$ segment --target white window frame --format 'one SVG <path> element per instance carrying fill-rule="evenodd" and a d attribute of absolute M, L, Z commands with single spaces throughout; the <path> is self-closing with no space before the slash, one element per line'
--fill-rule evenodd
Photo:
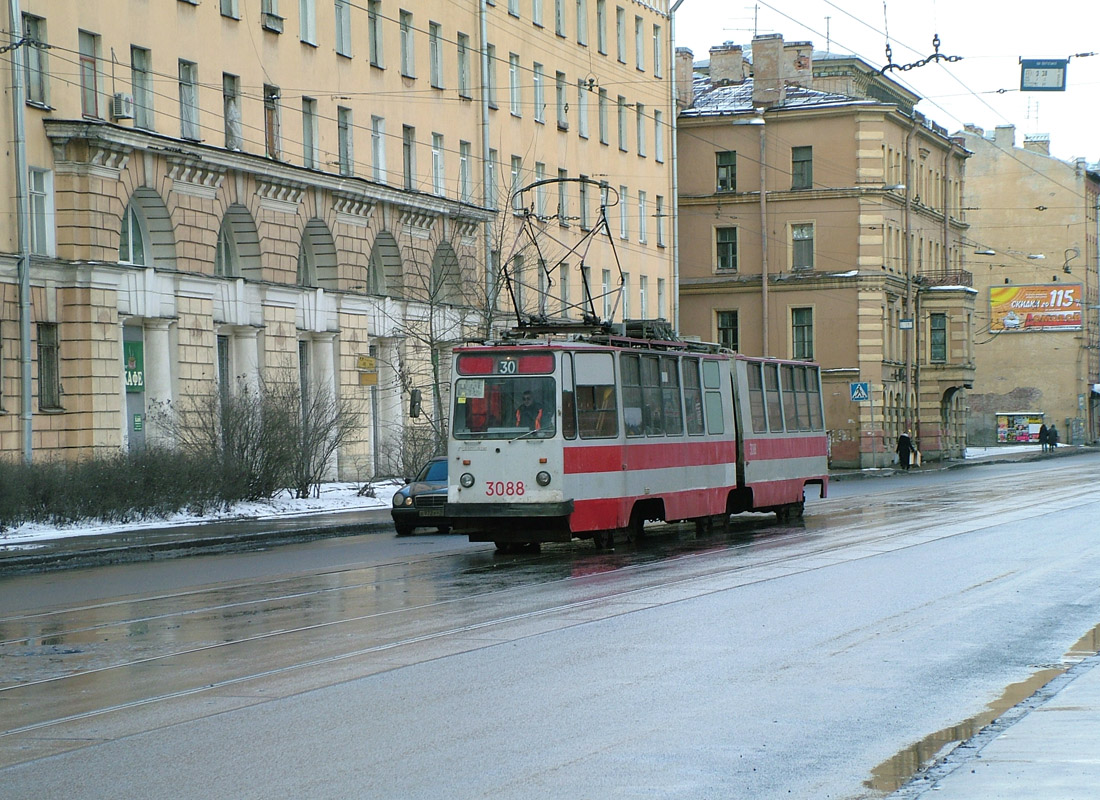
<path fill-rule="evenodd" d="M 319 128 L 317 106 L 317 100 L 309 97 L 302 97 L 302 123 L 303 163 L 306 168 L 313 169 L 319 169 Z"/>
<path fill-rule="evenodd" d="M 460 141 L 459 146 L 459 199 L 464 202 L 468 203 L 472 201 L 471 160 L 471 143 L 467 141 Z"/>
<path fill-rule="evenodd" d="M 661 195 L 656 195 L 655 202 L 655 223 L 657 239 L 656 243 L 658 247 L 666 247 L 664 231 L 664 218 L 665 214 L 664 197 Z"/>
<path fill-rule="evenodd" d="M 400 62 L 400 71 L 402 76 L 415 79 L 415 61 L 413 16 L 411 12 L 401 9 L 399 14 Z"/>
<path fill-rule="evenodd" d="M 576 22 L 577 30 L 576 36 L 578 45 L 587 46 L 588 42 L 588 9 L 587 0 L 576 0 L 576 12 L 577 18 Z"/>
<path fill-rule="evenodd" d="M 433 193 L 439 196 L 445 196 L 445 181 L 444 136 L 440 133 L 432 132 L 432 181 Z"/>
<path fill-rule="evenodd" d="M 31 105 L 49 107 L 49 82 L 48 51 L 46 46 L 46 19 L 25 12 L 22 16 L 23 26 L 23 34 L 30 44 L 26 47 L 24 64 L 25 68 L 26 102 Z"/>
<path fill-rule="evenodd" d="M 519 192 L 522 180 L 523 169 L 521 156 L 512 155 L 510 163 L 510 200 L 513 211 L 518 215 L 522 215 L 524 208 L 523 203 L 523 199 Z"/>
<path fill-rule="evenodd" d="M 179 96 L 180 134 L 181 138 L 196 141 L 201 141 L 201 128 L 199 116 L 198 81 L 198 63 L 179 58 L 178 64 L 179 72 Z"/>
<path fill-rule="evenodd" d="M 522 99 L 519 72 L 520 74 L 519 55 L 515 53 L 509 53 L 509 90 L 510 112 L 513 116 L 521 117 Z"/>
<path fill-rule="evenodd" d="M 653 24 L 652 28 L 653 46 L 653 75 L 658 78 L 663 78 L 663 63 L 662 26 L 658 24 Z"/>
<path fill-rule="evenodd" d="M 625 24 L 626 12 L 621 6 L 616 6 L 616 34 L 617 60 L 621 63 L 626 64 L 626 39 Z"/>
<path fill-rule="evenodd" d="M 100 107 L 101 101 L 99 89 L 99 59 L 100 35 L 88 31 L 80 30 L 78 34 L 80 87 L 81 93 L 81 105 L 82 115 L 86 118 L 101 119 Z"/>
<path fill-rule="evenodd" d="M 625 185 L 620 185 L 619 190 L 620 235 L 620 238 L 625 240 L 629 239 L 629 219 L 628 208 L 629 200 L 628 187 Z"/>
<path fill-rule="evenodd" d="M 589 92 L 585 78 L 579 78 L 577 84 L 577 123 L 578 135 L 582 138 L 589 139 Z"/>
<path fill-rule="evenodd" d="M 648 201 L 647 192 L 639 189 L 638 196 L 639 234 L 638 241 L 643 244 L 647 243 L 648 231 L 647 219 L 648 213 L 647 209 Z"/>
<path fill-rule="evenodd" d="M 377 183 L 387 183 L 387 173 L 385 139 L 385 118 L 372 114 L 371 123 L 372 178 Z"/>
<path fill-rule="evenodd" d="M 544 163 L 536 161 L 534 178 L 536 183 L 535 192 L 535 213 L 541 222 L 547 218 L 547 185 L 540 183 L 546 179 L 546 167 Z"/>
<path fill-rule="evenodd" d="M 533 68 L 533 85 L 534 103 L 533 118 L 538 123 L 545 123 L 545 74 L 543 65 L 534 61 Z"/>
<path fill-rule="evenodd" d="M 240 151 L 244 145 L 241 111 L 240 77 L 229 73 L 223 73 L 223 113 L 225 133 L 225 147 L 230 150 Z"/>
<path fill-rule="evenodd" d="M 639 275 L 639 310 L 640 318 L 644 319 L 648 318 L 648 276 L 644 275 Z"/>
<path fill-rule="evenodd" d="M 144 130 L 154 130 L 154 119 L 153 104 L 154 96 L 151 51 L 146 48 L 131 46 L 131 87 L 134 99 L 134 126 Z"/>
<path fill-rule="evenodd" d="M 617 99 L 617 118 L 618 146 L 619 150 L 624 152 L 628 151 L 628 137 L 626 121 L 626 111 L 627 105 L 625 96 L 619 95 Z"/>
<path fill-rule="evenodd" d="M 348 58 L 352 58 L 351 15 L 351 7 L 350 0 L 334 0 L 335 47 L 337 54 Z"/>
<path fill-rule="evenodd" d="M 562 37 L 566 37 L 566 23 L 565 4 L 566 0 L 554 0 L 555 4 L 555 31 L 557 36 Z"/>
<path fill-rule="evenodd" d="M 598 90 L 598 118 L 599 138 L 600 144 L 609 145 L 609 112 L 608 108 L 609 102 L 609 97 L 606 89 L 602 88 Z"/>
<path fill-rule="evenodd" d="M 30 237 L 29 248 L 32 253 L 45 256 L 54 256 L 56 252 L 56 213 L 54 204 L 53 175 L 51 170 L 33 167 L 28 167 L 28 189 L 30 220 Z"/>
<path fill-rule="evenodd" d="M 402 125 L 402 173 L 403 187 L 407 190 L 412 190 L 416 188 L 417 182 L 416 155 L 416 130 L 414 126 Z"/>
<path fill-rule="evenodd" d="M 655 160 L 659 163 L 664 163 L 664 134 L 663 111 L 659 109 L 654 109 L 653 113 L 654 127 Z"/>
<path fill-rule="evenodd" d="M 635 15 L 635 47 L 636 69 L 640 71 L 645 71 L 645 50 L 644 21 L 641 16 Z"/>
<path fill-rule="evenodd" d="M 384 68 L 383 53 L 383 39 L 381 27 L 381 0 L 367 0 L 368 47 L 370 64 L 374 67 Z"/>
<path fill-rule="evenodd" d="M 461 32 L 457 33 L 457 90 L 460 97 L 467 99 L 471 97 L 470 86 L 470 40 L 467 34 Z"/>
<path fill-rule="evenodd" d="M 429 72 L 430 84 L 433 88 L 444 89 L 443 76 L 442 43 L 441 24 L 434 22 L 429 22 Z"/>
<path fill-rule="evenodd" d="M 338 162 L 340 175 L 351 176 L 355 174 L 354 159 L 354 129 L 353 112 L 351 108 L 338 106 L 337 111 L 338 145 Z"/>
<path fill-rule="evenodd" d="M 791 271 L 811 271 L 815 268 L 816 260 L 816 223 L 811 220 L 791 220 L 788 224 L 789 262 Z M 806 241 L 810 242 L 809 254 L 810 258 L 810 264 L 796 264 L 796 241 Z M 803 235 L 807 228 L 810 236 Z"/>
<path fill-rule="evenodd" d="M 555 76 L 556 113 L 557 121 L 557 126 L 559 130 L 568 130 L 568 122 L 567 109 L 568 105 L 566 93 L 567 89 L 566 77 L 565 73 L 558 71 Z"/>
<path fill-rule="evenodd" d="M 304 43 L 311 45 L 316 46 L 317 42 L 316 29 L 316 17 L 315 0 L 299 0 L 299 14 L 300 40 Z"/>
<path fill-rule="evenodd" d="M 636 140 L 637 138 L 636 150 L 638 157 L 647 157 L 645 105 L 639 102 L 635 104 L 636 118 Z"/>
<path fill-rule="evenodd" d="M 596 0 L 597 52 L 606 56 L 607 50 L 607 32 L 606 27 L 607 19 L 606 6 L 607 0 Z"/>
<path fill-rule="evenodd" d="M 264 114 L 265 152 L 268 157 L 276 159 L 282 159 L 281 118 L 281 92 L 278 86 L 264 84 Z"/>
<path fill-rule="evenodd" d="M 570 200 L 568 192 L 569 183 L 567 183 L 568 173 L 566 169 L 560 168 L 557 171 L 558 183 L 558 217 L 560 226 L 565 227 L 569 226 L 571 212 L 570 211 Z"/>

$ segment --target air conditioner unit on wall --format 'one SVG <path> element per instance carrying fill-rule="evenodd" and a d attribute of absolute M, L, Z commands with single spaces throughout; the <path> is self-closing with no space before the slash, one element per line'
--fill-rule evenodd
<path fill-rule="evenodd" d="M 113 95 L 111 105 L 111 115 L 114 120 L 129 119 L 134 119 L 134 99 L 131 94 L 119 92 Z"/>

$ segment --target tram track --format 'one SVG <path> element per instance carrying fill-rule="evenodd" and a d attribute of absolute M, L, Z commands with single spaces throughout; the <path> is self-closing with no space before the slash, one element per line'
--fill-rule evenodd
<path fill-rule="evenodd" d="M 769 527 L 763 537 L 711 536 L 669 556 L 631 560 L 628 553 L 595 554 L 571 548 L 548 548 L 542 556 L 511 557 L 471 566 L 469 556 L 439 556 L 262 581 L 243 587 L 214 586 L 0 618 L 0 657 L 9 665 L 17 647 L 50 640 L 60 643 L 101 638 L 121 643 L 100 662 L 65 652 L 44 672 L 0 688 L 7 713 L 0 740 L 33 738 L 48 730 L 71 729 L 108 714 L 158 705 L 204 692 L 215 694 L 311 672 L 308 682 L 288 681 L 299 689 L 325 685 L 385 669 L 649 607 L 672 595 L 670 602 L 817 569 L 989 528 L 1002 522 L 994 510 L 1003 492 L 994 492 L 977 507 L 972 503 L 942 534 L 926 531 L 929 513 L 916 512 L 878 535 L 883 511 L 868 512 L 866 497 L 816 502 L 803 527 Z M 1035 498 L 1036 514 L 1042 513 L 1040 499 L 1067 507 L 1092 501 L 1085 486 L 1064 486 L 1053 476 L 1024 489 L 1012 487 L 1015 521 L 1021 518 L 1018 508 Z M 197 600 L 193 608 L 148 611 L 92 624 L 76 622 L 71 617 Z M 263 630 L 249 632 L 247 624 L 231 640 L 204 640 L 227 619 L 263 620 Z M 128 686 L 129 696 L 105 704 L 85 689 L 106 683 Z M 937 510 L 964 504 L 970 495 L 955 486 L 936 499 Z M 335 616 L 297 625 L 281 625 L 283 619 L 300 618 L 319 606 Z M 361 594 L 390 595 L 390 605 L 363 612 Z M 408 602 L 409 584 L 442 596 L 428 602 Z M 336 586 L 315 584 L 365 571 L 373 575 Z M 133 631 L 144 644 L 161 650 L 134 657 Z M 163 676 L 149 666 L 168 666 L 177 683 L 164 687 Z M 36 628 L 38 635 L 13 635 L 8 631 L 19 626 Z M 223 593 L 236 589 L 250 595 L 226 601 Z M 331 668 L 362 661 L 352 672 Z M 878 494 L 880 500 L 893 493 L 901 501 L 906 490 Z M 750 523 L 738 527 L 758 534 L 760 526 Z M 497 636 L 494 629 L 511 627 L 513 632 Z M 6 747 L 0 755 L 5 763 L 13 753 Z M 189 637 L 163 634 L 187 629 Z M 398 653 L 419 648 L 411 658 Z M 132 676 L 118 682 L 112 675 Z M 693 582 L 700 588 L 683 592 Z"/>

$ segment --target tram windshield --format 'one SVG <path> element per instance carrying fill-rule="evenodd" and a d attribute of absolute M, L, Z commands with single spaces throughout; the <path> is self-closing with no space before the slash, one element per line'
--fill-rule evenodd
<path fill-rule="evenodd" d="M 551 438 L 556 433 L 556 384 L 552 377 L 521 376 L 516 377 L 485 376 L 474 378 L 461 378 L 456 381 L 452 433 L 458 439 L 512 439 L 522 436 L 529 438 Z"/>

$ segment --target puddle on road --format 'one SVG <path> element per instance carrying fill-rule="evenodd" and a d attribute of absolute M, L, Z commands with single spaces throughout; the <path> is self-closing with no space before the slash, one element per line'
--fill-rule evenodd
<path fill-rule="evenodd" d="M 1080 661 L 1100 652 L 1100 625 L 1097 625 L 1069 649 L 1063 658 L 1063 666 L 1041 669 L 1025 680 L 1008 686 L 1000 698 L 988 705 L 987 710 L 962 722 L 931 734 L 872 770 L 872 777 L 864 783 L 865 787 L 884 792 L 893 792 L 905 785 L 919 770 L 931 764 L 945 748 L 968 740 L 1007 711 L 1022 702 Z"/>

